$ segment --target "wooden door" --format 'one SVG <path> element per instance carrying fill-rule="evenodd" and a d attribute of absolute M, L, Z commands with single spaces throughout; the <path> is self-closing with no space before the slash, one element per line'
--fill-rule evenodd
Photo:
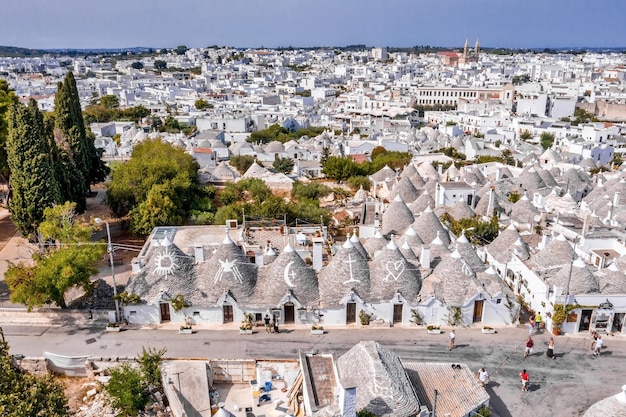
<path fill-rule="evenodd" d="M 403 319 L 403 304 L 394 304 L 393 317 L 393 323 L 402 323 Z"/>
<path fill-rule="evenodd" d="M 482 320 L 483 310 L 484 301 L 482 300 L 478 300 L 474 302 L 474 306 L 473 321 L 474 323 L 483 321 Z"/>
<path fill-rule="evenodd" d="M 160 303 L 160 308 L 161 322 L 171 321 L 170 320 L 170 316 L 169 303 Z"/>
<path fill-rule="evenodd" d="M 223 305 L 223 323 L 232 323 L 234 320 L 233 308 L 232 305 Z"/>
<path fill-rule="evenodd" d="M 357 322 L 356 321 L 356 303 L 352 302 L 351 303 L 347 303 L 346 308 L 346 323 L 348 324 Z"/>
<path fill-rule="evenodd" d="M 295 317 L 294 304 L 292 303 L 285 303 L 284 308 L 284 323 L 287 324 L 293 324 L 295 321 Z"/>

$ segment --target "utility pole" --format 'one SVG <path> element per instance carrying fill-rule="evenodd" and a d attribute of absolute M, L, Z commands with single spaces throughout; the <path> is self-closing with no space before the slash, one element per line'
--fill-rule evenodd
<path fill-rule="evenodd" d="M 438 394 L 439 394 L 437 390 L 435 388 L 434 393 L 434 397 L 433 406 L 432 417 L 436 417 L 436 410 Z"/>

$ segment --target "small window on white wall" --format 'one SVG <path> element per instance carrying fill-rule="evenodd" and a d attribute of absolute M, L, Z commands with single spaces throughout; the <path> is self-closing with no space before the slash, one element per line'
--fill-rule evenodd
<path fill-rule="evenodd" d="M 198 311 L 194 311 L 193 314 L 194 317 L 198 317 L 200 316 L 200 312 Z"/>
<path fill-rule="evenodd" d="M 132 315 L 136 315 L 138 313 L 135 311 L 130 311 L 129 315 L 132 316 Z"/>
<path fill-rule="evenodd" d="M 503 299 L 498 298 L 497 300 L 496 298 L 496 304 L 501 304 L 502 300 Z"/>

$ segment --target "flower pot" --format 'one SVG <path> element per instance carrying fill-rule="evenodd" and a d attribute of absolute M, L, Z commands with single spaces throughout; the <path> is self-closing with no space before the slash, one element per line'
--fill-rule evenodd
<path fill-rule="evenodd" d="M 434 329 L 428 330 L 427 328 L 427 333 L 430 334 L 441 334 L 441 329 Z"/>
<path fill-rule="evenodd" d="M 192 329 L 179 329 L 179 333 L 182 334 L 192 334 Z"/>
<path fill-rule="evenodd" d="M 120 327 L 111 327 L 107 326 L 105 329 L 106 332 L 120 332 Z"/>
<path fill-rule="evenodd" d="M 552 332 L 553 335 L 561 335 L 561 328 L 559 327 L 553 327 Z"/>
<path fill-rule="evenodd" d="M 240 334 L 245 335 L 251 335 L 253 334 L 253 330 L 252 329 L 246 330 L 241 330 L 240 328 Z"/>
<path fill-rule="evenodd" d="M 311 333 L 313 335 L 322 335 L 324 334 L 324 330 L 323 329 L 319 330 L 313 330 L 312 328 Z"/>
<path fill-rule="evenodd" d="M 488 329 L 484 328 L 482 330 L 483 335 L 484 334 L 492 334 L 496 333 L 495 329 L 491 328 Z"/>

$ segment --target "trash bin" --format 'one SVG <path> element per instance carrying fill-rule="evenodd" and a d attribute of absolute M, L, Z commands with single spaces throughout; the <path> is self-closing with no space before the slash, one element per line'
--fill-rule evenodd
<path fill-rule="evenodd" d="M 265 384 L 265 391 L 267 392 L 271 391 L 272 383 L 271 381 L 266 381 Z"/>

